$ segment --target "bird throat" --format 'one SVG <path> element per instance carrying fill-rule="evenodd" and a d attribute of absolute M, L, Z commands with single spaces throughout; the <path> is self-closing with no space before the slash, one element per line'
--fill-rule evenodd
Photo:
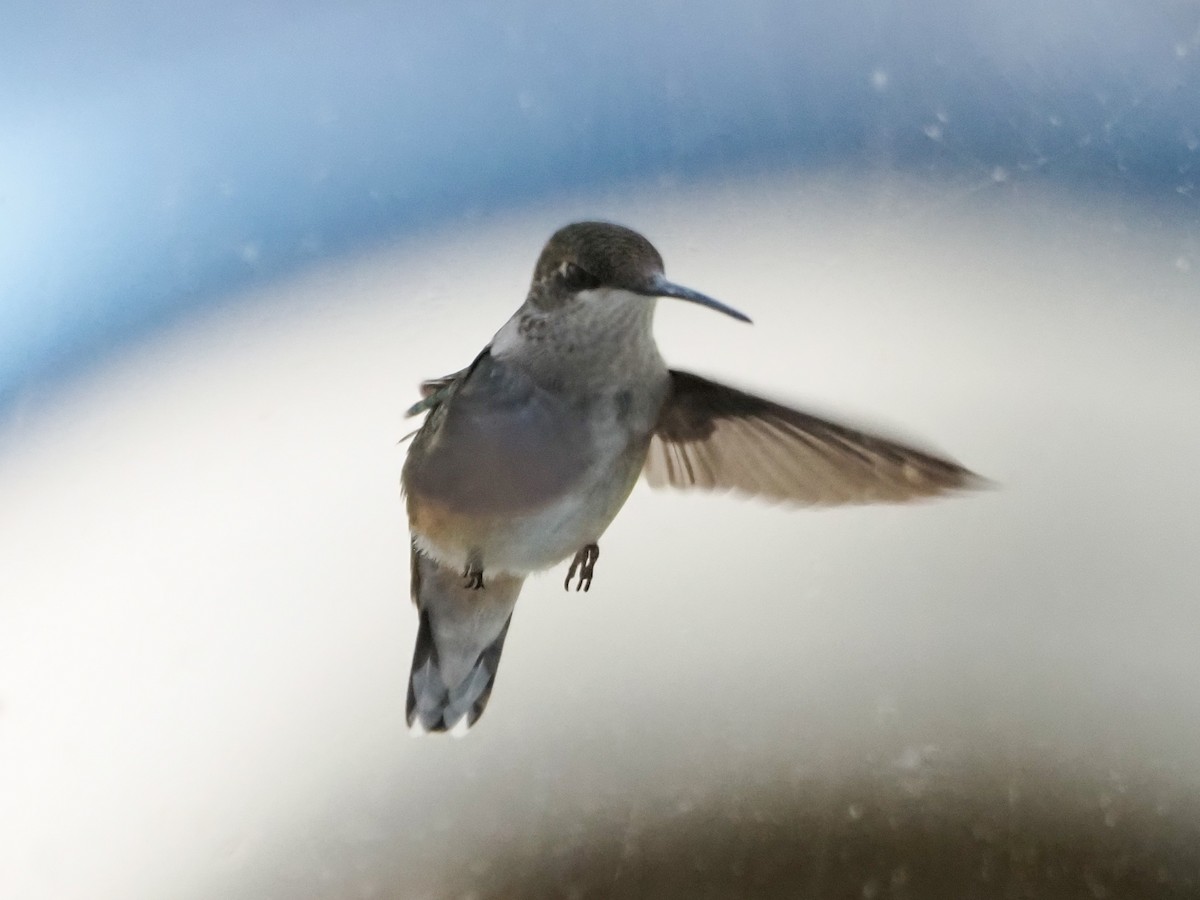
<path fill-rule="evenodd" d="M 501 329 L 493 343 L 493 352 L 497 357 L 517 361 L 539 378 L 560 384 L 610 386 L 615 382 L 636 381 L 664 368 L 652 331 L 655 299 L 613 289 L 601 289 L 579 298 L 568 306 L 546 311 L 524 307 Z"/>

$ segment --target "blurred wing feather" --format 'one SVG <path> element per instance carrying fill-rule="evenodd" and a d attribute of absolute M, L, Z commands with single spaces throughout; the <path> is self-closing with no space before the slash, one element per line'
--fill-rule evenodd
<path fill-rule="evenodd" d="M 445 401 L 455 389 L 462 384 L 490 351 L 489 344 L 469 366 L 449 375 L 423 381 L 419 386 L 421 399 L 408 408 L 404 414 L 406 418 L 422 414 L 435 408 Z"/>
<path fill-rule="evenodd" d="M 735 491 L 769 500 L 809 505 L 828 505 L 897 502 L 982 486 L 983 480 L 954 462 L 892 440 L 868 434 L 681 371 L 671 371 L 672 387 L 652 440 L 644 472 L 651 486 Z"/>

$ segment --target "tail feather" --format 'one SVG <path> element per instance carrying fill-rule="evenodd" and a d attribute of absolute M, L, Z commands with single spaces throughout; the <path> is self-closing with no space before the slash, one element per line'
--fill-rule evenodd
<path fill-rule="evenodd" d="M 469 728 L 479 719 L 490 697 L 512 612 L 524 579 L 510 576 L 487 577 L 484 589 L 468 589 L 459 574 L 414 551 L 413 558 L 413 592 L 419 615 L 419 627 L 408 688 L 407 719 L 410 726 L 439 733 L 464 723 Z"/>

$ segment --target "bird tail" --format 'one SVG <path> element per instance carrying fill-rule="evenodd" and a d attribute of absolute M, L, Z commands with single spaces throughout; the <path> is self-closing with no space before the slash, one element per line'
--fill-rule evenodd
<path fill-rule="evenodd" d="M 508 627 L 524 578 L 504 575 L 489 576 L 483 589 L 467 588 L 462 575 L 413 550 L 413 598 L 420 616 L 407 697 L 407 718 L 410 728 L 433 733 L 472 727 L 482 713 L 490 697 Z"/>

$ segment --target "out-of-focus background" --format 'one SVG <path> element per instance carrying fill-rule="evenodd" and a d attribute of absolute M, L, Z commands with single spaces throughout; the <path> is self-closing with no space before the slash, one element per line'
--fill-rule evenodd
<path fill-rule="evenodd" d="M 375 3 L 134 4 L 18 3 L 0 28 L 0 889 L 5 898 L 683 896 L 922 898 L 1195 897 L 1200 891 L 1200 571 L 1194 559 L 1200 532 L 1200 223 L 1200 11 L 1190 2 L 819 2 L 411 5 Z M 756 327 L 662 302 L 656 330 L 670 363 L 941 449 L 998 482 L 996 491 L 916 507 L 807 511 L 639 488 L 608 535 L 592 592 L 564 595 L 559 571 L 530 581 L 518 606 L 489 711 L 465 740 L 409 737 L 402 709 L 416 619 L 407 598 L 407 537 L 398 479 L 417 381 L 461 368 L 520 303 L 538 249 L 554 228 L 579 217 L 610 218 L 644 231 L 663 252 L 670 277 L 748 311 Z"/>

